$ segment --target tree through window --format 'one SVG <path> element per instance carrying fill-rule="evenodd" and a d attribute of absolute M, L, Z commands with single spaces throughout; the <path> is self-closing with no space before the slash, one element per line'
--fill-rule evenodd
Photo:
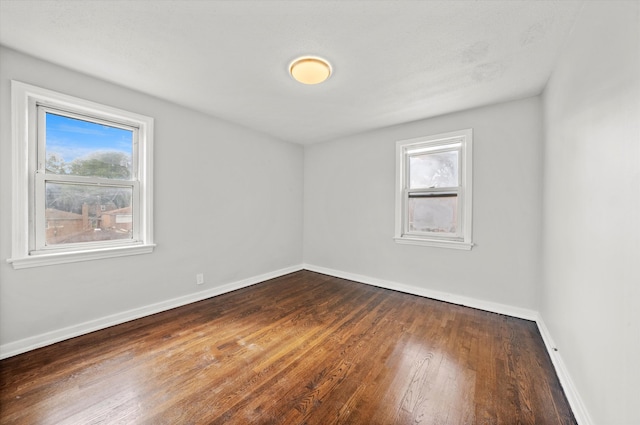
<path fill-rule="evenodd" d="M 12 86 L 14 106 L 14 163 L 16 183 L 14 187 L 14 233 L 11 263 L 18 268 L 124 255 L 152 252 L 152 159 L 153 119 L 145 116 L 13 81 Z"/>
<path fill-rule="evenodd" d="M 137 183 L 134 156 L 137 128 L 130 127 L 67 114 L 39 105 L 40 122 L 44 122 L 44 129 L 40 129 L 38 147 L 45 159 L 45 169 L 38 171 L 43 175 L 36 184 L 44 184 L 44 216 L 46 230 L 41 238 L 37 238 L 40 248 L 63 244 L 113 240 L 132 240 L 137 233 L 132 219 L 136 212 L 132 203 Z M 119 219 L 113 219 L 114 213 Z"/>

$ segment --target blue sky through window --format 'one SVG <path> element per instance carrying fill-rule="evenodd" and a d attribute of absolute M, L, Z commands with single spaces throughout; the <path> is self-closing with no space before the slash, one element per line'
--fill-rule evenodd
<path fill-rule="evenodd" d="M 46 151 L 47 157 L 53 154 L 63 158 L 65 162 L 69 163 L 78 158 L 82 158 L 96 152 L 121 152 L 131 158 L 133 146 L 133 131 L 67 117 L 46 112 Z"/>

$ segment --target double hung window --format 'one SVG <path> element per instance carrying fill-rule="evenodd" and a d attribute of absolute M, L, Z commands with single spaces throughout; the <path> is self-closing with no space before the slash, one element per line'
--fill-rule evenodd
<path fill-rule="evenodd" d="M 14 178 L 13 209 L 14 235 L 11 261 L 16 268 L 151 252 L 153 248 L 152 238 L 151 193 L 151 159 L 153 120 L 147 117 L 13 81 L 12 85 L 14 130 Z"/>
<path fill-rule="evenodd" d="M 396 151 L 397 170 L 396 193 L 396 223 L 395 238 L 396 242 L 461 249 L 471 249 L 471 211 L 472 193 L 471 180 L 472 130 L 455 132 L 397 142 Z"/>

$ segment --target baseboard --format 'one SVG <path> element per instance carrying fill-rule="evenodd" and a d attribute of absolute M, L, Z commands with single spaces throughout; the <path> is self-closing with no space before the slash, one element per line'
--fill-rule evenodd
<path fill-rule="evenodd" d="M 581 398 L 565 364 L 562 358 L 561 353 L 556 350 L 555 344 L 547 327 L 541 315 L 538 315 L 536 322 L 541 335 L 552 362 L 559 380 L 578 424 L 583 425 L 592 425 L 594 424 Z"/>
<path fill-rule="evenodd" d="M 309 264 L 304 264 L 304 269 L 336 277 L 354 281 L 374 286 L 420 296 L 487 311 L 532 321 L 535 321 L 539 316 L 537 311 L 507 305 L 444 292 L 418 287 L 347 272 L 332 269 Z"/>
<path fill-rule="evenodd" d="M 150 315 L 199 301 L 249 286 L 304 269 L 302 265 L 297 265 L 222 285 L 214 288 L 156 303 L 89 321 L 79 324 L 45 333 L 6 344 L 0 346 L 0 359 L 6 358 L 68 339 Z"/>

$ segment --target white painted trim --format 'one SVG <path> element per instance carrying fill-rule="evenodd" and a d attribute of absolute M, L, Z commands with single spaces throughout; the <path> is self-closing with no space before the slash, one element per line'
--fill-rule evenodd
<path fill-rule="evenodd" d="M 147 316 L 199 301 L 233 291 L 304 269 L 302 265 L 296 265 L 245 279 L 195 293 L 190 294 L 126 311 L 103 317 L 75 325 L 5 344 L 0 346 L 0 359 L 6 358 L 68 339 Z"/>
<path fill-rule="evenodd" d="M 426 239 L 413 238 L 405 236 L 401 237 L 395 237 L 394 239 L 396 243 L 403 244 L 425 246 L 437 247 L 454 249 L 465 250 L 471 250 L 474 245 L 473 243 L 467 243 L 459 241 L 446 240 Z"/>
<path fill-rule="evenodd" d="M 151 253 L 155 246 L 153 240 L 153 136 L 154 118 L 105 105 L 12 80 L 11 82 L 12 116 L 12 257 L 7 260 L 15 269 L 81 261 L 118 256 Z M 108 244 L 97 250 L 97 244 L 87 245 L 72 251 L 61 247 L 57 250 L 51 249 L 56 255 L 46 253 L 46 259 L 40 258 L 31 261 L 32 254 L 45 254 L 44 245 L 40 231 L 44 226 L 41 215 L 45 212 L 40 203 L 36 208 L 37 190 L 42 190 L 43 185 L 37 183 L 35 176 L 37 171 L 42 169 L 38 163 L 38 144 L 44 143 L 36 137 L 39 106 L 57 108 L 72 116 L 78 114 L 97 119 L 98 122 L 107 121 L 134 128 L 138 137 L 134 150 L 135 172 L 134 199 L 133 205 L 137 215 L 134 219 L 134 224 L 139 233 L 135 235 L 129 249 L 112 249 Z M 74 179 L 65 176 L 63 180 Z M 108 184 L 119 185 L 116 181 Z"/>
<path fill-rule="evenodd" d="M 460 295 L 423 288 L 404 284 L 346 272 L 309 264 L 305 264 L 304 269 L 336 277 L 350 280 L 374 286 L 447 302 L 491 312 L 510 316 L 527 320 L 535 321 L 539 315 L 537 311 L 527 309 L 489 301 L 477 299 Z"/>
<path fill-rule="evenodd" d="M 67 263 L 125 256 L 145 254 L 152 253 L 156 244 L 141 244 L 135 245 L 117 246 L 92 250 L 87 250 L 68 252 L 58 252 L 46 254 L 41 254 L 12 259 L 5 260 L 12 265 L 14 269 L 20 269 Z"/>
<path fill-rule="evenodd" d="M 304 264 L 304 269 L 365 284 L 393 290 L 455 304 L 536 322 L 538 328 L 559 380 L 576 420 L 579 425 L 590 425 L 594 424 L 572 380 L 559 352 L 555 350 L 553 340 L 539 312 L 532 310 L 492 302 L 439 291 L 432 290 L 399 283 L 351 273 L 309 264 Z"/>
<path fill-rule="evenodd" d="M 472 236 L 472 229 L 473 173 L 472 169 L 473 155 L 473 128 L 456 131 L 441 134 L 397 141 L 396 145 L 395 214 L 394 239 L 397 243 L 468 250 L 473 249 Z M 408 159 L 412 148 L 432 147 L 436 153 L 439 148 L 445 149 L 453 144 L 458 144 L 460 153 L 458 166 L 459 178 L 459 183 L 455 190 L 458 195 L 458 215 L 460 222 L 456 234 L 408 232 L 408 195 L 410 191 L 424 192 L 439 191 L 433 188 L 415 189 L 409 190 Z"/>
<path fill-rule="evenodd" d="M 554 367 L 559 380 L 578 424 L 583 425 L 593 425 L 594 423 L 589 414 L 562 358 L 561 353 L 557 350 L 550 333 L 539 313 L 536 321 L 539 330 Z"/>

